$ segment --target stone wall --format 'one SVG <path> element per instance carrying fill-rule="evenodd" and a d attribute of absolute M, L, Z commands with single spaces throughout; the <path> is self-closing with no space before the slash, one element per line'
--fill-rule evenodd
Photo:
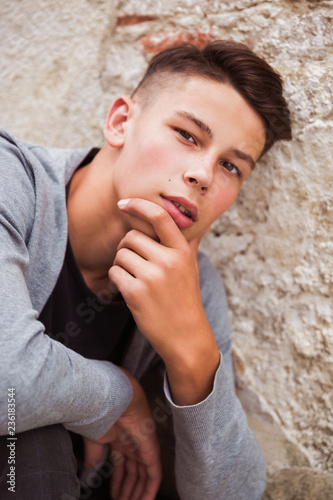
<path fill-rule="evenodd" d="M 234 333 L 235 370 L 239 395 L 265 454 L 269 475 L 267 498 L 289 498 L 288 493 L 273 493 L 277 481 L 282 484 L 290 468 L 296 468 L 300 475 L 312 472 L 314 478 L 325 478 L 324 493 L 332 490 L 333 450 L 333 241 L 333 168 L 332 164 L 333 142 L 333 2 L 317 0 L 224 0 L 148 0 L 144 1 L 70 0 L 3 0 L 0 21 L 1 49 L 1 90 L 0 99 L 1 125 L 22 138 L 47 145 L 70 147 L 103 143 L 101 131 L 108 106 L 118 93 L 130 93 L 138 81 L 149 57 L 158 50 L 181 40 L 198 43 L 217 38 L 228 38 L 243 42 L 267 59 L 285 77 L 285 94 L 291 106 L 294 134 L 293 142 L 276 146 L 260 163 L 244 186 L 235 206 L 215 223 L 202 245 L 222 275 L 228 294 Z M 331 498 L 331 496 L 307 496 L 301 498 Z"/>

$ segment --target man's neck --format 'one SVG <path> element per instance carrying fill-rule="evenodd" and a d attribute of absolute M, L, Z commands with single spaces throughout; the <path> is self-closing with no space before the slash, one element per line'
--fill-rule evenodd
<path fill-rule="evenodd" d="M 76 262 L 88 286 L 95 292 L 105 288 L 109 285 L 108 270 L 112 266 L 118 244 L 126 232 L 120 219 L 113 190 L 112 175 L 112 153 L 109 147 L 105 146 L 88 165 L 79 169 L 74 173 L 69 191 L 67 206 L 69 239 Z"/>

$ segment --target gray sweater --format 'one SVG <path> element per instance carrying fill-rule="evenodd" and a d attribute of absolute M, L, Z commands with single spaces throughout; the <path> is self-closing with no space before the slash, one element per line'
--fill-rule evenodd
<path fill-rule="evenodd" d="M 20 141 L 0 129 L 0 315 L 1 319 L 0 342 L 0 435 L 7 435 L 7 390 L 13 386 L 16 391 L 16 432 L 61 422 L 67 429 L 94 439 L 104 434 L 119 417 L 130 402 L 132 394 L 131 386 L 126 376 L 113 363 L 86 359 L 47 336 L 38 316 L 51 293 L 62 268 L 67 243 L 67 220 L 65 187 L 76 168 L 88 153 L 90 149 L 68 150 L 40 147 Z M 173 404 L 165 376 L 164 391 L 172 412 L 176 446 L 176 472 L 177 490 L 182 500 L 249 500 L 262 498 L 265 482 L 265 467 L 261 452 L 247 423 L 246 418 L 234 391 L 231 358 L 231 336 L 225 293 L 218 274 L 203 254 L 199 252 L 200 282 L 204 308 L 221 352 L 221 362 L 216 374 L 213 391 L 204 401 L 192 406 L 181 407 Z M 137 329 L 122 365 L 138 379 L 157 361 L 158 355 Z"/>

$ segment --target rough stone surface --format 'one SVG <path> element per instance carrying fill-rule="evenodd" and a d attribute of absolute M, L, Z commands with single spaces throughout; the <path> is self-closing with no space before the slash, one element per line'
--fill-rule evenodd
<path fill-rule="evenodd" d="M 331 475 L 307 468 L 282 469 L 278 471 L 268 479 L 265 494 L 262 500 L 331 500 L 333 489 L 333 476 Z"/>
<path fill-rule="evenodd" d="M 245 185 L 235 206 L 216 222 L 202 244 L 223 277 L 227 289 L 234 331 L 236 380 L 240 396 L 256 434 L 263 447 L 270 476 L 266 499 L 295 498 L 311 498 L 269 492 L 276 482 L 303 480 L 309 471 L 321 482 L 332 481 L 314 470 L 333 472 L 333 242 L 333 173 L 332 162 L 333 140 L 333 3 L 328 0 L 246 0 L 226 1 L 204 0 L 129 0 L 125 1 L 95 0 L 68 1 L 42 0 L 3 0 L 0 19 L 1 53 L 1 93 L 0 97 L 1 125 L 22 138 L 49 145 L 72 147 L 103 143 L 102 128 L 107 109 L 115 95 L 132 92 L 151 54 L 178 41 L 185 40 L 200 44 L 207 40 L 224 37 L 244 42 L 269 61 L 282 75 L 286 82 L 285 93 L 291 107 L 294 131 L 294 142 L 277 146 L 262 160 Z M 314 498 L 330 498 L 319 493 Z"/>

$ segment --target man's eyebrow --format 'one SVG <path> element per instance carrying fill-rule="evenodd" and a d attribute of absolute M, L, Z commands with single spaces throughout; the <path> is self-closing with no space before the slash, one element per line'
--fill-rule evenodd
<path fill-rule="evenodd" d="M 192 113 L 184 111 L 177 111 L 177 115 L 190 121 L 196 125 L 198 127 L 206 134 L 212 139 L 213 135 L 212 131 L 209 126 L 205 123 L 203 122 Z"/>
<path fill-rule="evenodd" d="M 252 157 L 252 156 L 238 149 L 232 149 L 231 152 L 233 154 L 240 159 L 241 159 L 250 164 L 251 170 L 254 170 L 255 166 L 255 162 Z"/>
<path fill-rule="evenodd" d="M 198 118 L 192 113 L 185 111 L 177 111 L 177 115 L 190 121 L 198 127 L 211 138 L 213 137 L 212 131 L 208 125 Z M 255 167 L 255 162 L 252 157 L 252 156 L 236 148 L 232 148 L 231 153 L 237 157 L 247 162 L 250 166 L 253 171 Z"/>

